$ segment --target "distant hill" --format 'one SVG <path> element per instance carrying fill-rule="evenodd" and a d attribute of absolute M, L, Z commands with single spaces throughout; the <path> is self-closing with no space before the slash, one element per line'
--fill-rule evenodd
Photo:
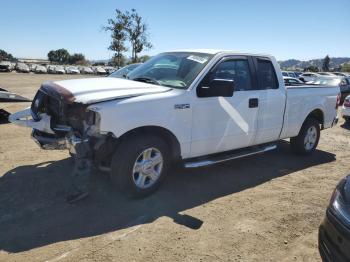
<path fill-rule="evenodd" d="M 283 61 L 279 61 L 281 68 L 285 69 L 289 69 L 304 68 L 310 66 L 315 66 L 321 68 L 323 62 L 323 58 L 321 59 L 316 59 L 305 61 L 298 60 L 294 59 L 291 59 Z M 336 68 L 340 66 L 345 63 L 350 63 L 350 58 L 348 57 L 332 57 L 330 61 L 330 67 L 332 68 Z"/>

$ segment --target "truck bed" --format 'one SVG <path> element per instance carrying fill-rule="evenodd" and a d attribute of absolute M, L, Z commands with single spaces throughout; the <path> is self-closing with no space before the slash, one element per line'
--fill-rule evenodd
<path fill-rule="evenodd" d="M 340 93 L 339 87 L 320 85 L 299 85 L 297 86 L 286 86 L 286 94 L 287 98 L 286 101 L 284 123 L 280 138 L 282 139 L 298 135 L 302 122 L 315 108 L 319 109 L 322 115 L 323 121 L 323 128 L 328 128 L 332 127 L 337 110 L 335 106 L 338 94 Z"/>

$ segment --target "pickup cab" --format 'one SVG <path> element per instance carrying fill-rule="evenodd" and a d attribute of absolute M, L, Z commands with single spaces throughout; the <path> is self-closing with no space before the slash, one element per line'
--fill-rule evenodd
<path fill-rule="evenodd" d="M 334 87 L 311 85 L 285 86 L 279 66 L 274 57 L 267 55 L 210 50 L 184 50 L 162 53 L 152 58 L 129 73 L 125 79 L 107 77 L 49 82 L 42 84 L 33 101 L 31 107 L 10 116 L 10 121 L 16 124 L 33 128 L 32 137 L 44 149 L 61 149 L 68 148 L 73 155 L 77 153 L 75 149 L 80 144 L 85 143 L 95 166 L 110 173 L 112 181 L 128 195 L 143 196 L 151 193 L 160 185 L 173 163 L 181 163 L 187 168 L 200 167 L 255 154 L 275 149 L 277 140 L 289 138 L 292 150 L 297 153 L 306 155 L 311 153 L 316 149 L 320 136 L 320 130 L 332 127 L 337 123 L 337 111 L 340 87 Z"/>

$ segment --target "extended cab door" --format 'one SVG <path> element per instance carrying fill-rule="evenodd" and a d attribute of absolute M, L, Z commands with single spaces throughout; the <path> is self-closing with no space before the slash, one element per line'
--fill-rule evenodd
<path fill-rule="evenodd" d="M 215 65 L 197 86 L 197 96 L 192 103 L 193 111 L 191 153 L 192 157 L 226 151 L 249 146 L 254 142 L 257 126 L 257 121 L 259 106 L 260 94 L 256 80 L 253 76 L 254 65 L 252 59 L 246 56 L 230 56 L 222 59 Z M 234 91 L 232 96 L 227 96 L 199 97 L 198 94 L 200 88 L 208 88 L 210 84 L 222 79 L 234 82 Z M 215 84 L 211 89 L 216 88 Z"/>
<path fill-rule="evenodd" d="M 258 85 L 260 90 L 258 118 L 257 125 L 257 131 L 254 144 L 261 144 L 278 140 L 282 129 L 286 99 L 286 94 L 283 81 L 279 82 L 273 62 L 269 58 L 261 57 L 254 57 L 253 59 L 255 67 Z"/>

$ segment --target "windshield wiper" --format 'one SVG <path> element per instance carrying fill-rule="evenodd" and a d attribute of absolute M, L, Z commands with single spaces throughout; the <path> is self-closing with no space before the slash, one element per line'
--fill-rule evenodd
<path fill-rule="evenodd" d="M 151 78 L 145 77 L 138 77 L 131 80 L 136 81 L 138 81 L 148 83 L 159 85 L 161 84 L 156 80 Z"/>

